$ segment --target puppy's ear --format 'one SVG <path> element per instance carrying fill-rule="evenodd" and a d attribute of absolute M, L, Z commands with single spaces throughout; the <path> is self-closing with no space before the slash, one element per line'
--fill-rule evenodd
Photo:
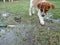
<path fill-rule="evenodd" d="M 37 6 L 38 10 L 39 9 L 41 8 L 41 4 L 40 2 Z"/>
<path fill-rule="evenodd" d="M 50 6 L 51 9 L 54 9 L 55 7 L 52 3 Z"/>

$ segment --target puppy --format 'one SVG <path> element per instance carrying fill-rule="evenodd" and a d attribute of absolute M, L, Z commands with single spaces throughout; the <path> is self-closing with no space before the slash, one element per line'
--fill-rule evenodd
<path fill-rule="evenodd" d="M 54 5 L 49 2 L 48 2 L 45 0 L 30 0 L 30 4 L 29 13 L 30 17 L 33 13 L 34 15 L 34 8 L 36 8 L 38 12 L 38 15 L 40 22 L 41 25 L 44 25 L 44 18 L 43 18 L 47 13 L 49 10 L 50 9 L 54 9 Z"/>

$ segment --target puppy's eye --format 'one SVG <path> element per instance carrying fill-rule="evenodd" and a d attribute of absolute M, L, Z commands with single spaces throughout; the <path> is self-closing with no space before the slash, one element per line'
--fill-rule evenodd
<path fill-rule="evenodd" d="M 48 9 L 50 9 L 50 6 L 48 6 Z"/>
<path fill-rule="evenodd" d="M 47 9 L 46 11 L 48 11 Z"/>
<path fill-rule="evenodd" d="M 42 8 L 41 11 L 42 12 L 43 12 Z"/>
<path fill-rule="evenodd" d="M 45 13 L 49 11 L 47 10 L 45 10 Z"/>

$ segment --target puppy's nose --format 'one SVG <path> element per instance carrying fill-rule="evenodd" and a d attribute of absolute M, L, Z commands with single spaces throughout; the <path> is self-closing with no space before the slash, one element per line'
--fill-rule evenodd
<path fill-rule="evenodd" d="M 45 15 L 42 15 L 43 18 Z"/>

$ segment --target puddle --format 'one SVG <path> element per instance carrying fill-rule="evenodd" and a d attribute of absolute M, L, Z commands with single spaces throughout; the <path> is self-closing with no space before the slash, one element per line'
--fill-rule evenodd
<path fill-rule="evenodd" d="M 60 23 L 60 19 L 51 19 L 51 22 L 54 23 Z"/>
<path fill-rule="evenodd" d="M 13 31 L 8 31 L 10 32 L 5 32 L 5 34 L 0 36 L 3 36 L 1 37 L 0 38 L 0 45 L 16 45 L 16 37 Z"/>
<path fill-rule="evenodd" d="M 9 27 L 5 29 L 1 29 L 0 34 L 1 32 L 0 36 L 1 34 L 0 41 L 0 45 L 19 45 L 17 44 L 22 45 L 30 45 L 32 42 L 31 43 L 32 39 L 32 32 L 31 28 L 33 27 L 35 27 L 29 24 L 19 24 L 21 25 L 16 25 L 16 27 L 12 28 Z M 3 36 L 3 34 L 4 34 L 4 35 Z"/>
<path fill-rule="evenodd" d="M 34 28 L 33 30 L 34 26 L 37 31 L 39 34 L 38 29 L 36 26 L 37 25 L 25 24 L 20 24 L 18 25 L 17 25 L 14 27 L 13 28 L 9 27 L 3 29 L 1 28 L 3 30 L 0 31 L 1 35 L 0 40 L 0 45 L 37 45 L 38 42 L 35 40 L 35 37 L 33 37 L 35 33 L 34 31 L 33 33 Z"/>
<path fill-rule="evenodd" d="M 50 13 L 49 13 L 44 17 L 45 19 L 46 20 L 47 20 L 51 22 L 52 23 L 60 23 L 60 19 L 56 19 L 50 18 L 54 15 Z"/>
<path fill-rule="evenodd" d="M 54 15 L 50 13 L 49 13 L 43 18 L 48 19 L 49 19 Z"/>

